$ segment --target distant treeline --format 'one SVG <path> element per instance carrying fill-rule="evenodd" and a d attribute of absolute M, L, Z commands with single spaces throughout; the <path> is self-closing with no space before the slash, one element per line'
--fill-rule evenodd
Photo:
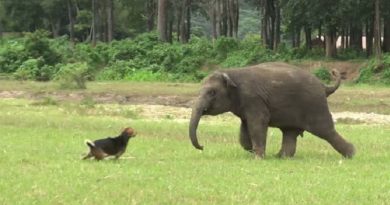
<path fill-rule="evenodd" d="M 54 38 L 65 34 L 69 36 L 71 41 L 78 42 L 90 42 L 95 46 L 97 41 L 108 42 L 129 37 L 134 37 L 145 32 L 158 31 L 160 40 L 168 42 L 178 41 L 186 44 L 192 36 L 205 36 L 209 38 L 216 39 L 222 36 L 237 38 L 242 38 L 248 33 L 261 35 L 261 45 L 272 50 L 277 50 L 282 43 L 292 47 L 304 47 L 309 50 L 316 46 L 324 47 L 326 57 L 333 57 L 337 56 L 336 39 L 341 38 L 340 49 L 352 49 L 358 52 L 365 52 L 368 56 L 390 51 L 390 1 L 386 0 L 225 0 L 28 0 L 0 0 L 0 35 L 4 32 L 33 32 L 38 29 L 49 30 Z M 366 49 L 363 50 L 363 35 L 365 40 Z"/>

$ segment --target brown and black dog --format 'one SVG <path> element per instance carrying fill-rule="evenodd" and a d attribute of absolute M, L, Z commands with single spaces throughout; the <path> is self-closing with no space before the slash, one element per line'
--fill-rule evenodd
<path fill-rule="evenodd" d="M 120 135 L 114 138 L 110 137 L 93 141 L 86 140 L 86 145 L 90 147 L 90 152 L 84 157 L 83 158 L 84 160 L 93 157 L 97 160 L 101 160 L 109 156 L 115 156 L 116 160 L 117 159 L 126 151 L 126 149 L 129 139 L 136 136 L 134 129 L 128 127 L 124 129 Z"/>

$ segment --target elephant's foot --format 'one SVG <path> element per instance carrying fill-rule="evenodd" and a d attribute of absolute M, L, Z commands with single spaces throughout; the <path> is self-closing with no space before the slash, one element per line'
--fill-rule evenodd
<path fill-rule="evenodd" d="M 263 159 L 265 156 L 265 148 L 263 147 L 253 147 L 253 153 L 255 154 L 255 158 L 258 159 Z"/>
<path fill-rule="evenodd" d="M 330 143 L 343 157 L 348 158 L 352 158 L 355 154 L 356 151 L 354 145 L 346 141 L 342 138 L 340 138 L 342 137 L 327 141 L 330 142 Z"/>
<path fill-rule="evenodd" d="M 295 153 L 295 149 L 293 150 L 283 150 L 281 149 L 276 155 L 277 157 L 282 158 L 290 158 L 294 157 Z"/>
<path fill-rule="evenodd" d="M 356 152 L 355 149 L 354 145 L 348 142 L 343 138 L 335 131 L 328 137 L 324 138 L 331 144 L 333 148 L 337 150 L 343 157 L 348 158 L 352 158 Z"/>
<path fill-rule="evenodd" d="M 342 153 L 345 158 L 352 158 L 355 154 L 356 151 L 354 145 L 350 143 L 347 143 L 345 149 L 344 147 L 344 152 Z"/>
<path fill-rule="evenodd" d="M 296 150 L 297 136 L 300 134 L 302 134 L 302 131 L 298 129 L 281 129 L 283 134 L 282 142 L 282 146 L 277 156 L 281 158 L 288 157 L 293 157 L 295 154 Z"/>

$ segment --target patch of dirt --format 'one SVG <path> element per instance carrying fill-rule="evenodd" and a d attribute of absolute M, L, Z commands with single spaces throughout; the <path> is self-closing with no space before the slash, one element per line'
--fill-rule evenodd
<path fill-rule="evenodd" d="M 41 92 L 31 93 L 24 91 L 0 91 L 0 98 L 24 98 L 36 100 L 46 98 L 51 98 L 56 101 L 62 101 L 79 102 L 85 99 L 91 99 L 97 103 L 107 103 L 130 104 L 134 104 L 161 105 L 179 107 L 189 107 L 193 104 L 194 97 L 188 96 L 164 95 L 143 96 L 139 95 L 123 95 L 108 93 L 91 93 L 75 92 L 71 93 L 57 92 Z"/>
<path fill-rule="evenodd" d="M 324 61 L 306 61 L 308 62 L 303 62 L 298 65 L 300 67 L 311 72 L 320 67 L 324 67 L 330 70 L 337 69 L 340 73 L 344 81 L 352 81 L 356 80 L 359 76 L 359 70 L 363 63 L 359 62 L 338 61 L 333 62 L 331 61 L 328 62 Z"/>
<path fill-rule="evenodd" d="M 134 105 L 136 109 L 141 110 L 141 115 L 146 118 L 161 119 L 188 120 L 192 110 L 190 108 L 195 98 L 194 96 L 147 96 L 129 95 L 125 96 L 116 94 L 104 93 L 95 94 L 85 93 L 38 92 L 39 93 L 30 93 L 23 91 L 0 91 L 0 98 L 24 98 L 36 100 L 46 98 L 51 98 L 57 101 L 63 101 L 80 102 L 84 99 L 88 98 L 92 98 L 94 102 L 108 104 L 116 103 L 121 104 L 129 104 Z M 383 124 L 390 124 L 390 115 L 385 115 L 373 113 L 351 112 L 337 112 L 332 114 L 333 118 L 335 122 L 356 123 Z"/>
<path fill-rule="evenodd" d="M 379 124 L 390 124 L 390 115 L 385 115 L 373 113 L 350 112 L 349 112 L 340 112 L 336 113 L 332 113 L 333 118 L 335 122 L 339 122 L 360 123 Z"/>

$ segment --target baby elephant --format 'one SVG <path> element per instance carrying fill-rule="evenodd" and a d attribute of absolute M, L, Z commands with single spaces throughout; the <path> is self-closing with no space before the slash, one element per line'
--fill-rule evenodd
<path fill-rule="evenodd" d="M 125 128 L 119 136 L 113 138 L 111 137 L 106 138 L 93 141 L 87 140 L 86 141 L 87 146 L 89 146 L 90 150 L 90 151 L 84 158 L 83 156 L 83 160 L 93 157 L 97 160 L 101 160 L 109 156 L 115 156 L 116 160 L 117 159 L 126 151 L 126 149 L 129 139 L 136 136 L 134 129 L 130 128 Z"/>

